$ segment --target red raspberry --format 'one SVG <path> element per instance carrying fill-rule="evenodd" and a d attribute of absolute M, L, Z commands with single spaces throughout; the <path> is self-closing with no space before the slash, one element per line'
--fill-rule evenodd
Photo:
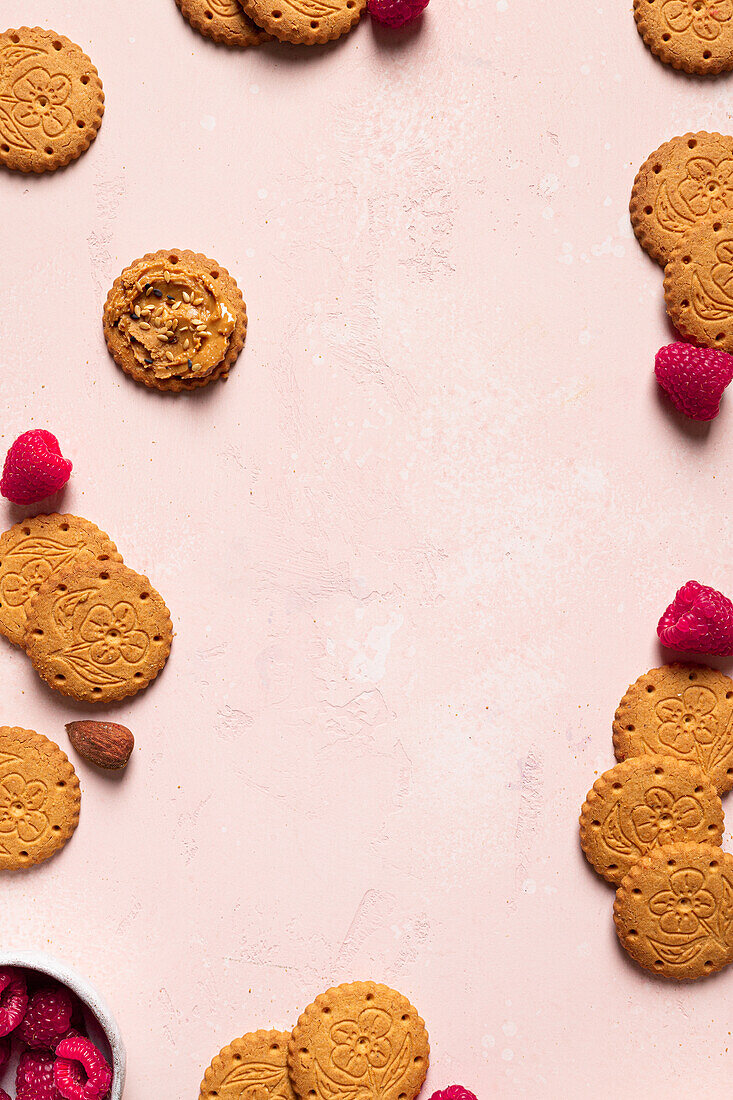
<path fill-rule="evenodd" d="M 374 19 L 383 24 L 393 27 L 399 27 L 414 19 L 427 7 L 429 0 L 368 0 L 367 8 Z"/>
<path fill-rule="evenodd" d="M 17 1038 L 31 1048 L 39 1049 L 54 1050 L 61 1039 L 67 1036 L 70 1030 L 74 1005 L 71 995 L 67 989 L 60 985 L 56 985 L 39 989 L 30 996 L 24 1018 L 16 1032 Z"/>
<path fill-rule="evenodd" d="M 11 1099 L 7 1093 L 1 1088 L 0 1089 L 0 1100 L 11 1100 Z"/>
<path fill-rule="evenodd" d="M 733 355 L 720 350 L 701 348 L 682 342 L 677 342 L 659 349 L 655 361 L 655 373 L 660 386 L 665 390 L 674 406 L 690 418 L 701 421 L 711 420 L 718 415 L 720 401 L 724 391 L 733 378 Z"/>
<path fill-rule="evenodd" d="M 20 1058 L 16 1073 L 16 1094 L 17 1100 L 64 1100 L 54 1082 L 54 1055 L 48 1051 L 25 1051 Z"/>
<path fill-rule="evenodd" d="M 68 481 L 72 470 L 72 462 L 62 457 L 58 441 L 50 432 L 38 428 L 24 433 L 17 438 L 8 451 L 0 484 L 0 493 L 13 503 L 23 505 L 36 503 L 61 490 Z"/>
<path fill-rule="evenodd" d="M 673 649 L 725 656 L 733 656 L 733 603 L 718 591 L 695 581 L 689 581 L 679 589 L 674 599 L 660 619 L 657 629 L 658 636 L 664 645 Z"/>
<path fill-rule="evenodd" d="M 462 1086 L 458 1085 L 453 1085 L 444 1090 L 434 1093 L 430 1100 L 477 1100 L 474 1094 L 470 1092 Z"/>
<path fill-rule="evenodd" d="M 0 968 L 0 1036 L 7 1035 L 17 1027 L 24 1017 L 28 1001 L 28 997 L 25 979 L 22 971 L 12 967 Z"/>
<path fill-rule="evenodd" d="M 102 1054 L 89 1039 L 80 1037 L 62 1039 L 57 1048 L 54 1069 L 54 1081 L 63 1100 L 107 1100 L 112 1080 L 112 1071 Z"/>
<path fill-rule="evenodd" d="M 11 1040 L 7 1037 L 0 1038 L 0 1073 L 1 1073 L 9 1061 L 11 1054 Z"/>

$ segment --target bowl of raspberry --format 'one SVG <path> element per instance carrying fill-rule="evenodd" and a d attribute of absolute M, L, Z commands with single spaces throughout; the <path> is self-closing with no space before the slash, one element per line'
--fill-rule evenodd
<path fill-rule="evenodd" d="M 117 1024 L 101 997 L 86 981 L 65 965 L 42 953 L 0 950 L 0 1100 L 122 1100 L 125 1077 L 125 1050 Z"/>

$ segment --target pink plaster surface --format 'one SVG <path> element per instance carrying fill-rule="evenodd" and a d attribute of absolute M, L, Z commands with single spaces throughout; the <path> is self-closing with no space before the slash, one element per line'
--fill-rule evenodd
<path fill-rule="evenodd" d="M 520 0 L 434 0 L 418 30 L 399 34 L 375 31 L 368 21 L 329 50 L 228 52 L 197 37 L 169 0 L 54 0 L 3 0 L 4 25 L 47 23 L 87 48 L 104 79 L 108 111 L 93 149 L 69 170 L 39 180 L 0 172 L 2 445 L 30 426 L 51 427 L 76 465 L 59 505 L 109 530 L 129 563 L 149 575 L 171 606 L 178 637 L 167 669 L 149 690 L 113 713 L 135 731 L 138 747 L 127 775 L 109 780 L 80 763 L 83 813 L 75 840 L 50 864 L 2 882 L 2 945 L 45 948 L 86 974 L 115 1008 L 129 1051 L 128 1100 L 192 1100 L 209 1059 L 237 1034 L 262 1027 L 288 1028 L 318 992 L 339 981 L 373 976 L 406 992 L 426 1019 L 433 1049 L 426 1095 L 457 1080 L 490 1097 L 646 1096 L 653 1087 L 712 1097 L 729 1085 L 733 973 L 681 988 L 646 978 L 617 948 L 611 917 L 612 891 L 586 866 L 577 844 L 576 814 L 596 775 L 612 765 L 612 712 L 629 682 L 660 659 L 653 626 L 678 585 L 692 576 L 731 592 L 733 404 L 708 428 L 685 427 L 656 395 L 652 356 L 668 338 L 660 271 L 637 247 L 626 205 L 636 167 L 663 140 L 692 128 L 731 130 L 732 79 L 694 82 L 660 66 L 640 43 L 628 5 L 529 4 Z M 250 309 L 248 344 L 228 383 L 191 398 L 164 398 L 130 383 L 106 356 L 99 317 L 108 285 L 130 259 L 171 245 L 206 252 L 236 274 Z M 19 651 L 1 647 L 2 722 L 33 727 L 67 745 L 63 724 L 84 712 L 42 686 Z"/>

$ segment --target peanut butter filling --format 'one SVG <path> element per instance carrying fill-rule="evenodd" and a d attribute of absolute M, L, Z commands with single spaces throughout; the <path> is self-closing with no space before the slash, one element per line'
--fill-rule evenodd
<path fill-rule="evenodd" d="M 132 352 L 142 367 L 162 379 L 175 377 L 188 378 L 207 376 L 222 362 L 227 352 L 235 325 L 235 318 L 218 295 L 211 279 L 204 274 L 155 260 L 136 269 L 137 282 L 122 285 L 110 306 L 110 319 L 127 342 Z"/>

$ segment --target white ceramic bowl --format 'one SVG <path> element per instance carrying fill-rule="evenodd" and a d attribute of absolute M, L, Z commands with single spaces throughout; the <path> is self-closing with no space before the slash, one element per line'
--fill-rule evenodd
<path fill-rule="evenodd" d="M 97 1022 L 108 1043 L 112 1059 L 113 1081 L 109 1100 L 121 1100 L 124 1088 L 126 1067 L 126 1053 L 119 1029 L 110 1011 L 98 993 L 82 978 L 66 966 L 48 955 L 33 951 L 11 951 L 0 949 L 0 967 L 11 966 L 22 967 L 52 977 L 76 993 L 90 1014 Z"/>

